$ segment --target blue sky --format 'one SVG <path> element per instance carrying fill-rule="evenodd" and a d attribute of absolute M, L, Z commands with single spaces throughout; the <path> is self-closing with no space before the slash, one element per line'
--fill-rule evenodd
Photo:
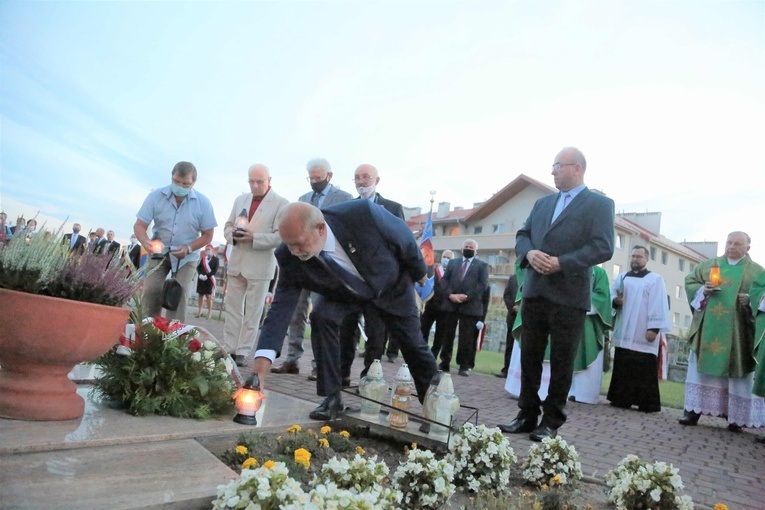
<path fill-rule="evenodd" d="M 765 183 L 762 149 L 765 131 L 765 2 L 703 1 L 305 2 L 0 2 L 0 207 L 12 217 L 35 214 L 57 225 L 67 217 L 88 229 L 102 226 L 126 241 L 142 201 L 151 189 L 169 184 L 171 167 L 179 160 L 193 161 L 200 173 L 196 188 L 211 198 L 221 228 L 237 195 L 247 190 L 246 169 L 257 161 L 271 167 L 273 190 L 292 201 L 307 190 L 305 163 L 313 157 L 327 157 L 334 169 L 333 183 L 353 193 L 352 172 L 361 163 L 373 163 L 380 171 L 379 193 L 409 206 L 427 207 L 433 189 L 436 200 L 467 207 L 486 199 L 522 172 L 552 186 L 549 167 L 560 146 L 577 145 L 588 158 L 587 184 L 612 196 L 619 211 L 662 211 L 662 233 L 675 240 L 723 241 L 728 230 L 744 229 L 753 237 L 752 255 L 765 263 L 762 193 Z"/>

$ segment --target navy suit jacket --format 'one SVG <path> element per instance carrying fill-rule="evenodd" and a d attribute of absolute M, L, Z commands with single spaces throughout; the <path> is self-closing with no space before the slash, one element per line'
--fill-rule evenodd
<path fill-rule="evenodd" d="M 485 292 L 488 288 L 488 264 L 475 258 L 471 262 L 465 275 L 461 278 L 463 258 L 455 258 L 448 265 L 443 278 L 440 283 L 446 292 L 447 296 L 444 302 L 444 311 L 450 311 L 465 315 L 480 316 L 485 315 L 483 300 Z M 448 294 L 465 294 L 469 297 L 463 304 L 454 303 L 448 299 Z"/>
<path fill-rule="evenodd" d="M 543 297 L 554 303 L 586 310 L 590 310 L 591 267 L 611 259 L 614 249 L 614 201 L 586 188 L 577 195 L 551 225 L 551 220 L 560 193 L 547 196 L 537 200 L 523 228 L 517 232 L 515 249 L 521 268 L 528 268 L 522 290 L 522 298 Z M 562 271 L 545 276 L 531 268 L 526 256 L 533 248 L 558 258 Z"/>
<path fill-rule="evenodd" d="M 390 314 L 398 316 L 418 316 L 413 283 L 426 275 L 427 268 L 415 239 L 405 222 L 367 200 L 351 200 L 322 210 L 326 222 L 334 234 L 336 239 L 373 293 L 372 304 Z M 257 349 L 270 349 L 280 353 L 286 332 L 301 291 L 305 289 L 321 294 L 326 300 L 357 306 L 364 303 L 356 296 L 350 295 L 315 257 L 304 261 L 292 255 L 283 243 L 275 251 L 280 273 L 273 302 L 270 308 L 259 337 Z"/>

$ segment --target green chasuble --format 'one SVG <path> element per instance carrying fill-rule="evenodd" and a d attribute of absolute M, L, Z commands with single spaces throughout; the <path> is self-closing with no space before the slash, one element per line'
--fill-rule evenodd
<path fill-rule="evenodd" d="M 708 281 L 713 259 L 718 261 L 721 277 L 720 290 L 709 295 L 703 310 L 693 310 L 693 319 L 689 333 L 690 348 L 696 353 L 699 373 L 720 377 L 742 377 L 754 370 L 753 343 L 754 335 L 751 310 L 740 305 L 736 296 L 740 293 L 748 293 L 753 281 L 764 271 L 761 266 L 753 262 L 746 254 L 736 265 L 730 265 L 725 256 L 707 260 L 699 264 L 685 279 L 685 289 L 689 303 L 693 301 L 697 292 Z"/>
<path fill-rule="evenodd" d="M 751 307 L 756 317 L 754 345 L 754 351 L 756 362 L 754 381 L 753 394 L 763 397 L 765 397 L 765 312 L 758 310 L 759 305 L 765 293 L 765 273 L 763 271 L 753 283 L 750 290 Z"/>
<path fill-rule="evenodd" d="M 596 313 L 592 315 L 587 315 L 585 319 L 584 334 L 579 344 L 574 360 L 574 372 L 586 370 L 595 360 L 603 348 L 605 332 L 612 328 L 612 311 L 610 295 L 610 286 L 607 274 L 600 266 L 593 266 L 591 282 L 591 305 Z M 520 344 L 522 324 L 520 308 L 513 327 L 513 336 Z M 525 270 L 516 269 L 519 286 L 517 301 L 521 301 L 522 281 Z M 550 356 L 550 346 L 548 342 L 544 360 L 549 362 Z"/>

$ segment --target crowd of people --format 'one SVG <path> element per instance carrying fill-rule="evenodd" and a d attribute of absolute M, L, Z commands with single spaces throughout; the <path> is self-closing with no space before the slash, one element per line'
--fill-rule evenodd
<path fill-rule="evenodd" d="M 359 165 L 354 172 L 355 197 L 333 185 L 330 162 L 319 158 L 306 163 L 308 191 L 292 203 L 273 190 L 271 173 L 263 163 L 247 168 L 249 191 L 236 197 L 223 229 L 227 243 L 224 348 L 240 367 L 252 363 L 263 384 L 269 374 L 298 374 L 306 323 L 310 322 L 314 363 L 310 376 L 324 400 L 309 417 L 328 421 L 344 411 L 340 390 L 350 385 L 350 375 L 361 334 L 365 340 L 362 375 L 386 353 L 391 362 L 401 353 L 410 370 L 421 400 L 437 370 L 451 371 L 455 337 L 458 341 L 455 363 L 459 376 L 470 377 L 486 318 L 490 294 L 487 263 L 477 258 L 478 242 L 467 238 L 460 252 L 424 253 L 404 220 L 402 205 L 379 194 L 380 172 L 370 164 Z M 518 416 L 499 427 L 505 434 L 527 433 L 533 441 L 555 436 L 566 421 L 566 401 L 597 404 L 604 367 L 613 345 L 613 372 L 607 398 L 612 406 L 649 413 L 661 411 L 658 362 L 662 335 L 670 330 L 667 289 L 661 276 L 648 270 L 649 249 L 632 245 L 629 268 L 611 283 L 600 265 L 614 254 L 614 201 L 585 186 L 586 159 L 580 150 L 568 146 L 557 154 L 551 167 L 557 193 L 538 199 L 516 237 L 516 272 L 508 279 L 504 296 L 508 332 L 502 377 L 507 391 L 518 396 Z M 697 264 L 684 283 L 693 316 L 689 337 L 691 350 L 685 388 L 685 410 L 680 424 L 695 426 L 702 415 L 727 417 L 730 431 L 765 425 L 765 349 L 759 345 L 765 336 L 765 269 L 749 258 L 750 237 L 736 230 L 727 237 L 724 255 Z M 137 213 L 130 246 L 120 247 L 112 230 L 96 229 L 84 237 L 77 222 L 62 241 L 72 251 L 124 258 L 132 268 L 146 267 L 142 302 L 144 314 L 186 321 L 186 309 L 192 283 L 196 280 L 199 318 L 206 304 L 209 319 L 220 260 L 211 242 L 217 223 L 211 201 L 195 188 L 198 170 L 191 162 L 178 162 L 171 171 L 171 184 L 151 191 Z M 20 218 L 12 226 L 0 212 L 0 237 L 36 236 L 37 220 Z M 176 307 L 167 305 L 164 294 L 168 277 L 178 282 L 182 296 Z M 416 288 L 433 284 L 433 293 L 424 303 L 418 302 Z M 271 366 L 282 354 L 286 337 L 287 347 L 281 365 Z M 432 347 L 428 340 L 435 325 Z M 263 321 L 265 303 L 271 303 Z"/>

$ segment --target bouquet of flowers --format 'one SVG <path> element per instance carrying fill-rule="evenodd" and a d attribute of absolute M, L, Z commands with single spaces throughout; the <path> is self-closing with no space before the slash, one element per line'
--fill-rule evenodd
<path fill-rule="evenodd" d="M 409 451 L 405 462 L 400 463 L 392 479 L 393 485 L 402 495 L 402 505 L 406 508 L 437 509 L 447 502 L 455 490 L 455 486 L 452 482 L 454 477 L 454 467 L 444 459 L 437 461 L 432 451 L 419 449 L 415 447 Z"/>
<path fill-rule="evenodd" d="M 511 467 L 517 460 L 513 450 L 508 441 L 498 428 L 488 428 L 483 425 L 475 426 L 469 423 L 462 426 L 452 439 L 446 461 L 454 467 L 454 483 L 460 487 L 465 487 L 472 492 L 477 492 L 482 489 L 494 489 L 507 486 Z"/>
<path fill-rule="evenodd" d="M 266 461 L 262 467 L 255 469 L 243 469 L 240 478 L 223 485 L 217 486 L 217 496 L 213 503 L 212 510 L 218 510 L 234 508 L 240 509 L 249 508 L 258 508 L 262 510 L 278 510 L 293 503 L 298 508 L 302 508 L 301 502 L 306 503 L 308 498 L 298 482 L 289 477 L 289 472 L 284 463 L 276 463 L 272 461 Z M 251 506 L 253 502 L 257 502 L 257 506 Z"/>
<path fill-rule="evenodd" d="M 691 498 L 682 494 L 684 486 L 676 468 L 663 462 L 646 463 L 634 455 L 629 455 L 620 461 L 617 467 L 606 474 L 606 484 L 611 488 L 608 497 L 620 510 L 639 508 L 655 510 L 689 510 L 694 508 Z"/>
<path fill-rule="evenodd" d="M 195 328 L 160 317 L 140 321 L 140 311 L 134 315 L 134 332 L 120 339 L 120 344 L 93 363 L 102 371 L 95 383 L 93 391 L 99 396 L 123 403 L 129 412 L 135 415 L 157 414 L 201 419 L 231 411 L 233 407 L 232 396 L 236 386 L 231 375 L 233 363 L 220 346 L 213 340 L 200 340 L 200 332 Z"/>
<path fill-rule="evenodd" d="M 568 484 L 582 477 L 581 465 L 575 448 L 560 437 L 548 437 L 543 439 L 541 443 L 532 445 L 526 458 L 523 463 L 523 477 L 529 482 L 538 486 L 546 485 L 551 486 Z"/>

